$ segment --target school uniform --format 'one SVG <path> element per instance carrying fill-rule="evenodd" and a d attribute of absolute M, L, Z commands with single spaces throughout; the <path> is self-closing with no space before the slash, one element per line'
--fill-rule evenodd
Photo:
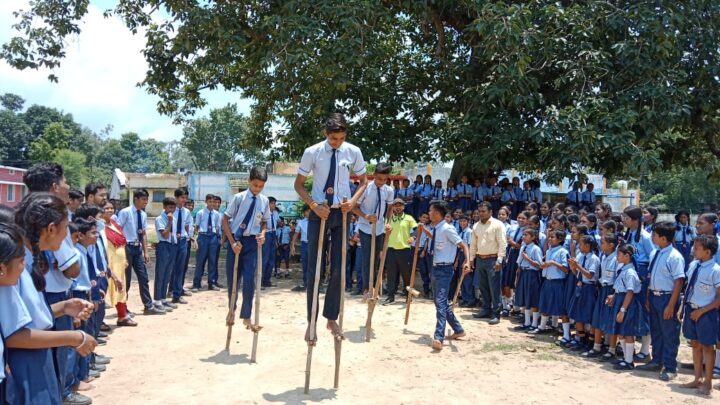
<path fill-rule="evenodd" d="M 577 322 L 591 324 L 598 292 L 597 287 L 597 283 L 600 264 L 600 259 L 592 252 L 586 254 L 581 253 L 578 261 L 582 267 L 592 274 L 590 278 L 583 274 L 578 274 L 575 290 L 575 293 L 571 301 L 569 309 L 569 317 Z"/>
<path fill-rule="evenodd" d="M 515 295 L 515 305 L 527 309 L 539 307 L 541 280 L 541 268 L 536 267 L 523 257 L 521 253 L 526 253 L 532 260 L 538 263 L 543 263 L 542 251 L 540 247 L 534 243 L 527 245 L 523 242 L 516 260 L 519 274 L 517 289 Z"/>
<path fill-rule="evenodd" d="M 663 365 L 667 368 L 673 370 L 677 368 L 677 355 L 680 342 L 679 338 L 681 326 L 675 315 L 680 307 L 679 299 L 673 308 L 672 317 L 668 320 L 664 319 L 664 311 L 670 301 L 675 285 L 675 280 L 685 279 L 685 263 L 681 254 L 671 244 L 662 249 L 655 250 L 651 256 L 649 271 L 650 271 L 649 292 L 650 316 L 650 328 L 652 343 L 652 361 Z"/>
<path fill-rule="evenodd" d="M 426 183 L 422 184 L 415 193 L 418 195 L 418 204 L 414 216 L 418 220 L 421 214 L 429 212 L 429 204 L 432 196 L 433 190 L 433 185 Z"/>
<path fill-rule="evenodd" d="M 6 375 L 5 386 L 5 396 L 0 402 L 11 404 L 62 404 L 61 390 L 56 373 L 51 349 L 23 349 L 5 348 L 7 364 L 11 371 Z M 33 254 L 26 247 L 25 252 L 25 267 L 21 274 L 17 285 L 11 286 L 0 286 L 0 327 L 5 338 L 24 328 L 39 330 L 48 330 L 52 328 L 54 319 L 51 309 L 42 293 L 35 288 L 31 276 L 33 261 Z"/>
<path fill-rule="evenodd" d="M 146 235 L 147 223 L 147 214 L 143 211 L 138 209 L 132 205 L 121 210 L 118 214 L 118 218 L 117 222 L 121 227 L 127 242 L 125 249 L 128 263 L 128 270 L 126 271 L 125 290 L 129 293 L 133 269 L 137 277 L 141 299 L 145 309 L 153 309 L 153 301 L 150 293 L 148 277 L 143 255 L 143 242 Z"/>
<path fill-rule="evenodd" d="M 417 269 L 421 277 L 423 285 L 423 292 L 426 297 L 430 293 L 430 284 L 432 265 L 432 259 L 427 250 L 429 244 L 427 243 L 428 237 L 424 231 L 420 233 L 419 228 L 416 228 L 414 235 L 414 241 L 412 247 L 415 250 L 415 244 L 419 243 L 418 249 L 417 265 Z M 424 224 L 424 228 L 429 231 L 431 231 L 430 224 Z"/>
<path fill-rule="evenodd" d="M 471 203 L 471 208 L 473 211 L 478 208 L 479 204 L 484 200 L 484 197 L 486 193 L 486 188 L 485 184 L 481 184 L 479 185 L 474 187 L 473 190 L 473 195 Z M 472 228 L 472 223 L 471 226 Z"/>
<path fill-rule="evenodd" d="M 641 230 L 639 238 L 637 236 L 638 230 L 626 232 L 625 241 L 635 247 L 636 251 L 633 257 L 637 266 L 636 271 L 641 281 L 642 291 L 640 291 L 642 310 L 646 313 L 645 305 L 647 302 L 647 294 L 645 293 L 648 287 L 650 279 L 649 276 L 649 263 L 650 257 L 655 248 L 654 244 L 652 243 L 651 234 L 645 230 Z"/>
<path fill-rule="evenodd" d="M 583 206 L 588 207 L 592 207 L 595 205 L 596 201 L 596 195 L 594 191 L 591 191 L 587 190 L 581 193 L 581 202 Z"/>
<path fill-rule="evenodd" d="M 704 345 L 714 345 L 718 340 L 720 333 L 719 316 L 717 308 L 702 315 L 697 321 L 693 321 L 690 315 L 693 310 L 709 305 L 717 299 L 717 290 L 720 286 L 720 266 L 712 260 L 701 262 L 695 259 L 690 266 L 688 273 L 689 281 L 685 293 L 685 305 L 682 329 L 684 337 L 690 340 L 694 340 Z"/>
<path fill-rule="evenodd" d="M 454 187 L 447 187 L 445 190 L 444 197 L 450 211 L 454 211 L 459 205 L 458 198 L 458 190 Z"/>
<path fill-rule="evenodd" d="M 612 307 L 607 305 L 605 302 L 608 296 L 614 293 L 614 284 L 618 271 L 617 254 L 614 250 L 610 255 L 606 255 L 601 251 L 599 275 L 598 282 L 600 287 L 594 308 L 593 317 L 591 323 L 593 327 L 598 328 L 604 332 L 610 334 L 614 334 L 614 329 L 615 321 Z"/>
<path fill-rule="evenodd" d="M 577 284 L 578 279 L 572 271 L 568 271 L 567 276 L 564 281 L 564 302 L 566 314 L 569 314 L 571 303 L 575 295 L 575 291 Z M 565 244 L 563 245 L 566 250 L 570 253 L 570 245 L 571 239 L 569 233 L 566 238 Z M 576 259 L 581 260 L 582 253 L 577 248 L 576 250 L 577 252 L 575 256 Z"/>
<path fill-rule="evenodd" d="M 302 277 L 303 282 L 302 286 L 305 287 L 307 286 L 309 274 L 308 271 L 308 251 L 307 247 L 308 243 L 308 233 L 307 235 L 308 220 L 307 218 L 303 218 L 298 221 L 296 225 L 295 232 L 298 232 L 300 236 L 301 246 L 301 258 L 300 258 L 302 270 L 303 278 Z"/>
<path fill-rule="evenodd" d="M 540 293 L 539 308 L 541 313 L 553 316 L 566 316 L 567 312 L 564 297 L 564 282 L 568 275 L 556 266 L 551 266 L 543 269 L 543 275 L 545 279 L 542 285 Z M 567 250 L 561 246 L 556 246 L 548 249 L 546 256 L 546 261 L 554 260 L 566 267 L 569 254 Z"/>
<path fill-rule="evenodd" d="M 505 189 L 502 193 L 500 198 L 501 204 L 510 208 L 510 218 L 514 220 L 516 219 L 516 210 L 515 203 L 516 197 L 513 191 Z"/>
<path fill-rule="evenodd" d="M 505 263 L 503 263 L 501 284 L 503 288 L 515 289 L 516 285 L 517 265 L 520 249 L 514 248 L 508 243 L 506 249 Z M 517 223 L 508 227 L 506 232 L 506 236 L 512 239 L 514 242 L 521 243 L 523 233 L 526 227 L 520 227 Z"/>
<path fill-rule="evenodd" d="M 279 221 L 279 214 L 276 209 L 270 212 L 270 221 L 266 224 L 265 241 L 262 248 L 263 259 L 262 278 L 261 284 L 266 287 L 271 285 L 271 277 L 274 269 L 277 274 L 276 267 L 277 246 L 278 244 L 279 238 L 277 225 Z"/>
<path fill-rule="evenodd" d="M 431 200 L 434 201 L 439 201 L 443 200 L 445 196 L 445 192 L 443 188 L 441 187 L 433 187 L 431 191 Z"/>
<path fill-rule="evenodd" d="M 468 195 L 472 196 L 474 192 L 474 187 L 466 183 L 461 183 L 455 186 L 458 193 L 458 195 L 463 195 L 464 197 L 459 197 L 458 202 L 459 207 L 461 208 L 463 213 L 471 209 L 471 202 L 473 200 L 469 197 L 464 196 L 464 195 Z"/>
<path fill-rule="evenodd" d="M 91 288 L 91 298 L 93 303 L 97 304 L 97 308 L 88 319 L 86 332 L 95 338 L 98 338 L 100 330 L 105 314 L 105 306 L 102 296 L 107 295 L 108 283 L 107 278 L 108 270 L 107 261 L 104 257 L 104 245 L 99 246 L 103 240 L 101 236 L 104 230 L 104 221 L 96 221 L 96 227 L 98 230 L 98 237 L 96 243 L 87 247 L 87 254 L 88 270 L 91 280 L 91 284 L 94 281 L 96 285 Z M 90 366 L 95 365 L 95 353 L 90 353 L 86 358 Z"/>
<path fill-rule="evenodd" d="M 685 262 L 685 272 L 687 272 L 689 264 L 692 260 L 691 252 L 693 246 L 693 242 L 697 235 L 695 228 L 689 224 L 683 225 L 677 222 L 674 240 L 674 246 L 681 254 Z"/>
<path fill-rule="evenodd" d="M 404 212 L 409 215 L 414 215 L 414 191 L 412 187 L 407 188 L 401 188 L 398 193 L 399 198 L 401 198 L 405 201 L 404 206 Z"/>
<path fill-rule="evenodd" d="M 353 283 L 353 273 L 357 271 L 355 264 L 357 253 L 358 248 L 356 243 L 352 243 L 351 241 L 357 229 L 357 221 L 351 221 L 348 225 L 348 232 L 347 239 L 348 243 L 347 247 L 346 270 L 345 268 L 346 274 L 345 280 L 346 280 L 344 288 L 351 291 Z"/>
<path fill-rule="evenodd" d="M 528 202 L 527 198 L 527 194 L 523 188 L 517 186 L 513 186 L 513 193 L 515 197 L 516 201 L 513 207 L 513 213 L 515 220 L 518 214 L 524 211 L 527 202 Z"/>
<path fill-rule="evenodd" d="M 410 215 L 416 218 L 418 217 L 418 213 L 420 208 L 421 195 L 424 183 L 413 182 L 410 187 L 412 190 L 413 196 L 411 210 L 409 214 Z"/>
<path fill-rule="evenodd" d="M 572 190 L 567 193 L 567 203 L 576 207 L 576 208 L 580 208 L 581 206 L 581 194 L 582 194 L 580 190 Z"/>
<path fill-rule="evenodd" d="M 329 216 L 325 223 L 325 231 L 330 233 L 331 241 L 331 251 L 340 253 L 342 246 L 342 227 L 343 217 L 339 205 L 344 198 L 351 198 L 350 190 L 347 184 L 351 169 L 356 175 L 361 176 L 366 173 L 366 166 L 360 149 L 346 141 L 337 149 L 333 149 L 326 140 L 305 149 L 297 173 L 303 176 L 315 175 L 311 195 L 313 201 L 319 204 L 327 203 L 331 207 Z M 341 261 L 341 255 L 331 255 L 331 275 L 326 294 L 323 315 L 326 319 L 336 320 L 339 312 L 341 286 L 340 281 Z M 311 211 L 308 226 L 308 269 L 314 272 L 318 258 L 316 253 L 318 249 L 320 224 L 320 219 L 315 213 Z M 309 320 L 314 294 L 313 288 L 307 288 L 307 315 Z"/>
<path fill-rule="evenodd" d="M 534 199 L 535 202 L 539 204 L 542 204 L 542 200 L 543 200 L 542 196 L 542 192 L 540 188 L 541 187 L 537 187 L 533 189 Z"/>
<path fill-rule="evenodd" d="M 471 306 L 475 304 L 475 297 L 474 276 L 473 272 L 467 274 L 464 278 L 461 287 L 461 298 L 464 303 Z M 456 273 L 457 277 L 460 277 L 462 273 L 462 265 L 465 260 L 464 250 L 458 248 L 457 257 L 457 262 Z M 468 226 L 460 232 L 461 238 L 466 245 L 469 246 L 471 242 L 472 233 L 472 229 Z"/>
<path fill-rule="evenodd" d="M 287 270 L 289 267 L 289 263 L 290 243 L 291 239 L 290 234 L 291 230 L 289 225 L 285 225 L 277 229 L 277 235 L 279 246 L 278 253 L 274 261 L 276 269 L 274 274 L 277 274 L 277 269 L 283 261 L 285 261 Z"/>
<path fill-rule="evenodd" d="M 92 282 L 96 277 L 96 269 L 93 262 L 88 248 L 79 243 L 75 246 L 80 254 L 80 272 L 73 282 L 71 294 L 72 298 L 78 298 L 92 302 L 96 302 L 98 298 L 92 291 Z M 75 355 L 74 374 L 78 381 L 83 381 L 88 379 L 90 362 L 88 358 Z M 92 336 L 91 326 L 89 320 L 84 320 L 80 322 L 80 329 Z"/>
<path fill-rule="evenodd" d="M 385 216 L 388 207 L 392 201 L 392 194 L 391 190 L 388 186 L 384 185 L 379 188 L 372 181 L 366 188 L 364 193 L 358 201 L 358 207 L 363 214 L 368 215 L 375 215 L 377 218 L 375 229 L 376 240 L 374 257 L 375 261 L 374 266 L 374 276 L 376 276 L 379 269 L 380 254 L 384 243 L 385 233 Z M 361 244 L 362 258 L 363 290 L 369 289 L 372 243 L 372 226 L 369 221 L 362 216 L 358 217 L 358 227 Z"/>
<path fill-rule="evenodd" d="M 198 227 L 198 248 L 196 254 L 196 264 L 193 279 L 192 288 L 201 288 L 201 281 L 204 274 L 206 263 L 208 270 L 208 289 L 217 284 L 218 276 L 217 272 L 218 258 L 215 253 L 218 249 L 220 244 L 220 237 L 221 219 L 220 215 L 217 211 L 205 208 L 197 213 L 195 220 Z"/>
<path fill-rule="evenodd" d="M 430 250 L 433 254 L 433 266 L 431 275 L 432 285 L 432 289 L 434 293 L 434 301 L 436 309 L 436 326 L 434 336 L 435 340 L 443 341 L 445 336 L 445 326 L 448 322 L 455 333 L 461 333 L 464 331 L 459 321 L 453 312 L 452 307 L 448 304 L 451 297 L 449 289 L 451 279 L 453 275 L 453 265 L 456 259 L 457 247 L 463 241 L 455 229 L 444 221 L 440 221 L 432 230 L 433 234 L 430 244 Z"/>
<path fill-rule="evenodd" d="M 175 216 L 171 222 L 166 214 L 163 210 L 162 214 L 155 219 L 155 226 L 158 240 L 158 244 L 156 250 L 156 260 L 154 286 L 154 298 L 156 306 L 162 306 L 167 300 L 167 295 L 170 278 L 178 251 L 178 247 L 177 228 L 178 224 Z M 163 237 L 162 232 L 170 227 L 170 233 L 167 238 Z M 199 289 L 199 281 L 197 286 Z"/>
<path fill-rule="evenodd" d="M 186 242 L 187 246 L 187 252 L 183 265 L 183 271 L 182 275 L 183 285 L 183 292 L 184 290 L 184 283 L 189 265 L 189 261 L 191 254 L 192 246 L 192 242 L 195 238 L 195 220 L 192 211 L 188 209 L 189 214 L 189 225 L 187 229 L 187 238 Z"/>
<path fill-rule="evenodd" d="M 224 214 L 229 218 L 231 231 L 235 239 L 242 247 L 238 264 L 238 278 L 233 286 L 235 254 L 229 240 L 226 248 L 228 252 L 226 266 L 228 285 L 228 294 L 229 302 L 232 297 L 233 288 L 240 290 L 240 285 L 242 280 L 242 302 L 240 314 L 240 319 L 249 319 L 251 315 L 253 298 L 255 291 L 255 277 L 257 261 L 258 250 L 257 237 L 261 232 L 263 222 L 268 223 L 271 216 L 268 198 L 262 194 L 253 195 L 249 189 L 234 195 Z M 229 303 L 234 306 L 236 302 Z"/>
<path fill-rule="evenodd" d="M 496 185 L 486 185 L 484 199 L 490 202 L 492 209 L 494 218 L 497 218 L 498 213 L 500 206 L 500 202 L 497 196 L 502 194 L 502 191 L 500 187 Z"/>
<path fill-rule="evenodd" d="M 186 262 L 190 253 L 191 236 L 189 232 L 193 224 L 191 211 L 184 207 L 175 207 L 174 217 L 177 222 L 176 232 L 177 248 L 175 259 L 170 276 L 170 291 L 173 301 L 177 301 L 184 294 L 184 285 Z"/>
<path fill-rule="evenodd" d="M 75 249 L 70 232 L 68 232 L 58 251 L 53 252 L 49 251 L 44 252 L 51 268 L 45 275 L 46 287 L 44 293 L 46 301 L 51 305 L 68 299 L 70 295 L 70 289 L 73 281 L 62 273 L 79 260 L 79 252 Z M 60 347 L 51 349 L 57 366 L 58 382 L 62 390 L 62 398 L 66 397 L 72 393 L 72 387 L 78 383 L 74 376 L 73 371 L 76 353 L 74 349 L 67 347 Z M 74 329 L 73 321 L 71 317 L 64 315 L 54 319 L 53 330 L 66 331 Z"/>
<path fill-rule="evenodd" d="M 623 305 L 627 291 L 633 291 L 633 298 L 627 308 L 622 323 L 615 322 L 614 334 L 621 336 L 645 336 L 649 334 L 649 327 L 647 317 L 644 312 L 643 305 L 640 295 L 642 288 L 639 276 L 632 264 L 629 263 L 622 266 L 614 282 L 614 290 L 615 292 L 613 310 L 613 316 L 615 320 Z"/>

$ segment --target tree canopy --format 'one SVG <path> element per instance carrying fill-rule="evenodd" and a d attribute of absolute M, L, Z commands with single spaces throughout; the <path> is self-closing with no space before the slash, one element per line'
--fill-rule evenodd
<path fill-rule="evenodd" d="M 720 112 L 720 53 L 720 2 L 711 0 L 667 1 L 474 1 L 352 0 L 280 1 L 118 0 L 116 7 L 106 13 L 118 15 L 133 32 L 143 31 L 147 39 L 144 55 L 150 66 L 143 85 L 159 98 L 159 111 L 186 119 L 206 103 L 199 91 L 218 88 L 239 89 L 255 101 L 250 122 L 254 144 L 266 149 L 277 141 L 284 156 L 297 157 L 317 137 L 322 119 L 329 111 L 342 110 L 352 121 L 350 139 L 361 146 L 369 159 L 385 157 L 391 160 L 455 159 L 464 173 L 512 167 L 522 170 L 543 170 L 550 179 L 572 174 L 579 167 L 612 175 L 656 171 L 672 163 L 696 167 L 714 163 L 720 152 L 716 139 Z M 64 56 L 65 39 L 80 32 L 80 23 L 87 12 L 88 0 L 36 0 L 18 16 L 18 35 L 3 46 L 2 57 L 17 68 L 57 67 Z M 285 130 L 271 136 L 271 125 L 282 124 Z"/>

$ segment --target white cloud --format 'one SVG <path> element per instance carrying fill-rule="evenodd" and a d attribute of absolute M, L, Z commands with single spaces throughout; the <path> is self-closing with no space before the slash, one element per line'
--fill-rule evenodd
<path fill-rule="evenodd" d="M 54 73 L 59 77 L 59 83 L 52 83 L 47 80 L 48 70 L 30 70 L 18 71 L 0 60 L 0 93 L 8 92 L 17 94 L 26 99 L 26 106 L 38 104 L 57 108 L 72 114 L 77 122 L 98 132 L 108 124 L 114 125 L 113 137 L 125 132 L 137 132 L 141 137 L 167 141 L 180 139 L 182 132 L 181 126 L 173 125 L 170 118 L 159 114 L 156 109 L 157 98 L 136 85 L 144 79 L 147 65 L 140 51 L 144 48 L 145 38 L 142 32 L 133 36 L 118 17 L 104 18 L 101 12 L 106 8 L 103 3 L 99 7 L 92 3 L 81 27 L 81 35 L 70 39 L 66 49 L 66 56 Z M 16 21 L 11 12 L 27 7 L 27 0 L 2 0 L 0 4 L 0 43 L 17 34 L 10 27 Z M 239 93 L 216 91 L 205 93 L 209 103 L 208 107 L 197 115 L 205 114 L 211 108 L 221 107 L 229 102 L 237 103 L 241 112 L 249 113 L 250 100 L 242 99 Z"/>

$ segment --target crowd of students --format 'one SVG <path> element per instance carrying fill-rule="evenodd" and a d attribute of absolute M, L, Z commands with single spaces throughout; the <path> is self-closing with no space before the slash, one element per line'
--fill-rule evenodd
<path fill-rule="evenodd" d="M 576 186 L 563 204 L 544 203 L 535 182 L 526 182 L 518 193 L 519 182 L 505 180 L 496 185 L 493 177 L 470 188 L 464 176 L 458 185 L 428 187 L 431 178 L 419 178 L 423 189 L 411 195 L 409 184 L 396 190 L 384 183 L 391 166 L 381 164 L 376 170 L 376 180 L 365 189 L 350 217 L 346 291 L 368 294 L 369 255 L 372 228 L 380 238 L 400 229 L 413 232 L 391 243 L 394 256 L 389 270 L 385 304 L 393 304 L 400 274 L 407 288 L 409 265 L 415 259 L 425 297 L 436 299 L 438 322 L 433 346 L 441 349 L 446 321 L 454 331 L 452 339 L 466 335 L 451 307 L 455 290 L 460 293 L 460 307 L 483 307 L 473 316 L 498 324 L 498 317 L 516 317 L 521 323 L 514 330 L 531 334 L 559 333 L 556 343 L 585 358 L 614 361 L 616 370 L 641 369 L 657 373 L 666 382 L 677 375 L 680 332 L 692 343 L 695 380 L 681 386 L 710 394 L 712 377 L 720 374 L 720 358 L 713 347 L 720 342 L 720 255 L 717 232 L 718 218 L 714 213 L 701 213 L 694 228 L 686 211 L 678 212 L 675 222 L 658 221 L 655 208 L 631 206 L 616 214 L 608 204 L 598 203 L 590 186 L 584 193 Z M 80 393 L 92 389 L 91 381 L 104 371 L 110 359 L 94 352 L 97 345 L 106 345 L 105 302 L 116 307 L 118 327 L 138 326 L 126 302 L 134 271 L 145 315 L 161 315 L 187 303 L 186 297 L 199 290 L 207 266 L 207 289 L 219 291 L 218 266 L 221 245 L 228 246 L 227 278 L 232 285 L 234 255 L 241 255 L 237 284 L 242 290 L 241 318 L 248 328 L 254 327 L 250 321 L 254 283 L 239 283 L 253 277 L 257 255 L 263 255 L 262 285 L 269 288 L 279 260 L 295 254 L 296 241 L 300 240 L 303 278 L 296 290 L 306 290 L 311 276 L 308 266 L 308 206 L 292 232 L 277 212 L 276 201 L 261 194 L 268 175 L 261 169 L 252 169 L 249 189 L 233 196 L 224 215 L 219 214 L 220 197 L 208 194 L 205 207 L 195 215 L 185 187 L 163 201 L 163 212 L 154 220 L 157 237 L 154 286 L 151 291 L 148 278 L 147 190 L 134 190 L 132 205 L 117 212 L 101 184 L 89 183 L 84 193 L 68 189 L 61 165 L 40 163 L 27 171 L 24 178 L 29 193 L 15 209 L 0 206 L 0 328 L 6 367 L 0 368 L 3 400 L 10 403 L 89 404 L 92 398 Z M 499 255 L 483 255 L 481 229 L 496 222 L 502 226 Z M 190 291 L 184 287 L 191 248 L 197 239 L 197 258 Z M 482 260 L 489 260 L 490 280 L 483 284 Z M 382 238 L 376 244 L 377 272 L 381 258 Z M 635 339 L 640 339 L 640 351 L 635 351 Z"/>

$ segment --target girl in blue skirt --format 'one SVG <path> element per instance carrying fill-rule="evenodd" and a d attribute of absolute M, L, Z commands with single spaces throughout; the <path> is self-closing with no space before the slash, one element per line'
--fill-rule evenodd
<path fill-rule="evenodd" d="M 537 238 L 538 232 L 534 229 L 526 229 L 523 234 L 523 242 L 517 262 L 518 266 L 518 285 L 515 297 L 515 304 L 524 309 L 524 324 L 515 328 L 515 330 L 528 330 L 537 328 L 539 320 L 540 314 L 538 310 L 541 284 L 541 273 L 543 257 L 542 252 L 537 242 Z"/>
<path fill-rule="evenodd" d="M 18 207 L 16 218 L 17 225 L 26 232 L 24 240 L 24 270 L 21 274 L 17 286 L 0 286 L 0 324 L 8 351 L 7 360 L 10 371 L 7 381 L 5 402 L 13 404 L 60 404 L 62 400 L 50 347 L 73 346 L 84 357 L 97 346 L 95 340 L 81 331 L 51 331 L 55 316 L 65 315 L 86 320 L 92 312 L 93 305 L 85 300 L 73 299 L 48 305 L 42 293 L 45 286 L 44 274 L 48 271 L 49 263 L 43 251 L 59 249 L 61 242 L 66 238 L 68 218 L 65 202 L 50 193 L 32 193 L 25 197 Z"/>
<path fill-rule="evenodd" d="M 564 281 L 567 276 L 568 270 L 568 262 L 569 254 L 562 244 L 565 239 L 565 233 L 562 229 L 549 232 L 548 240 L 549 248 L 546 254 L 545 260 L 542 264 L 543 271 L 543 275 L 546 279 L 542 285 L 540 294 L 539 309 L 541 313 L 541 321 L 539 327 L 527 332 L 532 334 L 545 333 L 551 329 L 546 326 L 549 316 L 559 317 L 562 323 L 563 331 L 563 337 L 559 342 L 560 344 L 569 342 L 570 336 L 570 326 L 564 302 Z"/>
<path fill-rule="evenodd" d="M 674 246 L 682 255 L 685 261 L 685 271 L 687 274 L 689 263 L 692 261 L 691 256 L 691 251 L 693 246 L 693 242 L 697 235 L 695 228 L 690 223 L 690 216 L 688 212 L 684 210 L 680 210 L 675 216 L 676 224 L 676 230 L 674 240 Z"/>
<path fill-rule="evenodd" d="M 586 235 L 579 239 L 579 245 L 580 255 L 576 258 L 569 259 L 570 270 L 574 273 L 577 279 L 574 296 L 571 301 L 569 314 L 570 318 L 576 321 L 575 327 L 576 333 L 575 338 L 569 345 L 571 350 L 576 351 L 586 351 L 589 343 L 585 335 L 585 328 L 591 323 L 598 292 L 597 287 L 598 274 L 600 265 L 600 261 L 595 252 L 596 243 L 594 236 Z"/>
<path fill-rule="evenodd" d="M 633 256 L 636 252 L 634 247 L 629 244 L 623 244 L 618 248 L 617 261 L 622 267 L 614 283 L 614 289 L 615 293 L 607 298 L 608 305 L 612 305 L 616 322 L 614 332 L 620 339 L 624 339 L 624 359 L 613 367 L 617 370 L 634 370 L 634 344 L 636 336 L 645 336 L 649 334 L 649 326 L 646 318 L 643 313 L 642 303 L 639 294 L 642 290 L 640 279 L 636 270 Z"/>
<path fill-rule="evenodd" d="M 599 357 L 602 353 L 602 340 L 603 332 L 605 332 L 607 342 L 611 343 L 607 353 L 602 357 L 601 361 L 608 361 L 614 359 L 616 340 L 614 337 L 614 329 L 615 321 L 613 316 L 612 307 L 606 305 L 607 297 L 614 293 L 613 285 L 617 274 L 617 260 L 616 256 L 617 238 L 614 233 L 607 233 L 602 236 L 600 247 L 600 267 L 598 276 L 599 290 L 594 308 L 593 315 L 591 323 L 594 329 L 594 345 L 592 349 L 587 352 L 583 353 L 584 357 L 592 358 Z"/>
<path fill-rule="evenodd" d="M 570 239 L 570 247 L 565 247 L 568 249 L 570 257 L 575 258 L 579 258 L 581 253 L 578 247 L 580 239 L 587 235 L 587 228 L 583 225 L 577 225 L 571 228 Z M 567 278 L 565 279 L 564 298 L 565 307 L 568 315 L 570 311 L 571 302 L 575 294 L 575 290 L 578 278 L 574 272 L 570 271 Z"/>
<path fill-rule="evenodd" d="M 507 243 L 505 261 L 502 271 L 501 283 L 502 289 L 502 299 L 503 307 L 502 316 L 509 316 L 509 307 L 512 300 L 513 291 L 516 287 L 517 263 L 521 246 L 523 232 L 526 228 L 528 218 L 526 213 L 522 212 L 517 217 L 517 223 L 508 228 L 506 234 L 506 239 Z"/>

